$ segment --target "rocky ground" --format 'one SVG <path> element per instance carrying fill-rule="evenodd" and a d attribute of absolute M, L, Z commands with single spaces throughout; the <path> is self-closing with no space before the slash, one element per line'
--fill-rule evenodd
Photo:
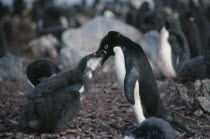
<path fill-rule="evenodd" d="M 129 104 L 126 100 L 124 95 L 120 90 L 114 73 L 105 74 L 98 73 L 93 83 L 92 88 L 86 97 L 83 105 L 83 109 L 77 117 L 73 120 L 69 126 L 69 130 L 58 133 L 35 133 L 37 132 L 27 133 L 19 132 L 16 130 L 17 124 L 23 110 L 24 99 L 24 95 L 29 89 L 25 80 L 9 80 L 0 82 L 0 138 L 19 138 L 17 139 L 28 138 L 32 139 L 35 138 L 58 138 L 62 139 L 69 138 L 73 139 L 88 138 L 121 138 L 128 132 L 136 127 L 136 120 Z M 185 85 L 178 84 L 173 81 L 167 80 L 162 81 L 157 81 L 161 96 L 165 106 L 177 120 L 181 122 L 188 127 L 188 128 L 196 133 L 192 138 L 197 139 L 206 139 L 210 138 L 210 101 L 208 101 L 210 89 L 210 82 L 204 81 L 197 81 L 194 83 L 189 83 Z M 24 46 L 34 35 L 30 28 L 25 28 L 23 24 L 24 29 L 19 26 L 23 33 L 19 35 L 15 34 L 15 40 L 9 43 L 8 49 L 11 53 L 21 57 L 25 66 L 35 59 L 49 59 L 45 57 L 42 58 L 38 57 L 32 57 L 30 53 L 24 51 Z M 50 60 L 59 65 L 58 59 L 50 59 Z M 178 138 L 185 138 L 185 134 L 178 134 Z"/>

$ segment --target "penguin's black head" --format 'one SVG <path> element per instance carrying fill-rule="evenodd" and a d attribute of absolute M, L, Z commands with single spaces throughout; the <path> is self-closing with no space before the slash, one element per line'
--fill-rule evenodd
<path fill-rule="evenodd" d="M 178 18 L 177 20 L 174 16 L 170 16 L 166 19 L 165 26 L 168 31 L 180 31 L 181 29 L 180 24 L 178 20 Z"/>
<path fill-rule="evenodd" d="M 109 57 L 114 55 L 114 53 L 113 49 L 115 46 L 119 46 L 121 43 L 122 45 L 123 37 L 119 32 L 114 31 L 110 31 L 102 40 L 99 48 L 96 53 L 96 55 L 98 55 L 102 53 L 105 53 L 105 55 L 102 61 L 102 66 L 104 63 Z"/>

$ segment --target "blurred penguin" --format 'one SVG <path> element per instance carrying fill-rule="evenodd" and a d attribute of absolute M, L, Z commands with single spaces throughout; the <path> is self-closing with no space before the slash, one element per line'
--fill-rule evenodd
<path fill-rule="evenodd" d="M 207 46 L 210 33 L 210 24 L 207 18 L 206 18 L 204 10 L 203 11 L 202 7 L 195 5 L 197 4 L 193 1 L 195 0 L 191 0 L 190 7 L 191 12 L 194 18 L 194 22 L 195 22 L 198 28 L 199 34 L 200 34 L 201 44 L 202 53 L 203 53 L 206 46 Z"/>
<path fill-rule="evenodd" d="M 193 15 L 192 14 L 190 11 L 186 11 L 186 12 L 181 13 L 179 17 L 180 25 L 181 23 L 181 28 L 186 37 L 189 47 L 190 51 L 190 55 L 192 59 L 193 58 L 201 55 L 202 48 L 201 47 L 201 41 L 199 31 L 196 24 L 195 24 Z"/>
<path fill-rule="evenodd" d="M 175 132 L 170 125 L 170 124 L 163 120 L 158 118 L 149 118 L 142 122 L 138 128 L 133 130 L 124 137 L 124 139 L 174 139 L 176 138 L 176 134 Z"/>
<path fill-rule="evenodd" d="M 0 58 L 4 56 L 6 53 L 6 38 L 4 30 L 4 26 L 1 22 L 0 24 Z"/>
<path fill-rule="evenodd" d="M 173 16 L 169 16 L 171 17 L 168 17 L 165 23 L 165 26 L 162 28 L 160 36 L 160 40 L 159 45 L 157 51 L 158 61 L 158 65 L 161 72 L 165 77 L 174 78 L 176 78 L 177 74 L 177 73 L 180 69 L 185 63 L 187 61 L 190 59 L 190 54 L 188 44 L 184 34 L 183 33 L 181 29 L 179 21 Z"/>

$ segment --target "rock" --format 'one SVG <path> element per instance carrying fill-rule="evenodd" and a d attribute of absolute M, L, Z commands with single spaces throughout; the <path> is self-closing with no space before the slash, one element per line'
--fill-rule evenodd
<path fill-rule="evenodd" d="M 177 84 L 176 87 L 176 91 L 175 95 L 176 99 L 175 98 L 175 103 L 178 105 L 189 107 L 192 106 L 189 104 L 192 104 L 194 102 L 193 99 L 188 96 L 188 91 L 187 87 L 180 84 Z"/>
<path fill-rule="evenodd" d="M 157 31 L 153 30 L 154 31 L 150 31 L 146 33 L 138 40 L 136 42 L 142 47 L 148 58 L 154 74 L 155 74 L 156 78 L 160 78 L 161 76 L 160 72 L 157 66 L 157 49 L 160 37 L 160 35 Z"/>
<path fill-rule="evenodd" d="M 196 97 L 196 98 L 202 109 L 206 112 L 210 114 L 210 99 L 205 97 Z"/>
<path fill-rule="evenodd" d="M 88 54 L 95 52 L 98 48 L 100 44 L 102 38 L 110 31 L 117 31 L 128 37 L 134 41 L 136 41 L 141 35 L 141 34 L 137 29 L 118 20 L 113 18 L 101 17 L 100 16 L 91 20 L 80 28 L 72 29 L 70 29 L 64 32 L 62 36 L 62 40 L 66 46 L 66 47 L 62 48 L 60 52 L 60 58 L 62 63 L 67 66 L 72 66 L 72 67 L 76 65 L 82 57 Z M 109 69 L 111 68 L 106 68 Z"/>
<path fill-rule="evenodd" d="M 19 58 L 9 53 L 6 53 L 4 57 L 0 58 L 0 81 L 7 79 L 24 79 L 24 70 L 22 62 Z"/>
<path fill-rule="evenodd" d="M 203 113 L 203 111 L 201 110 L 196 110 L 194 113 L 195 116 L 200 117 Z"/>
<path fill-rule="evenodd" d="M 204 96 L 208 98 L 209 96 L 210 98 L 210 80 L 206 79 L 208 80 L 196 80 L 194 84 L 195 91 L 199 93 L 196 93 L 200 95 L 200 96 Z"/>
<path fill-rule="evenodd" d="M 58 55 L 58 53 L 56 49 L 59 44 L 58 40 L 56 38 L 49 34 L 50 35 L 46 35 L 33 40 L 29 42 L 28 47 L 27 45 L 27 49 L 30 49 L 35 57 L 39 57 L 42 56 L 47 55 L 52 58 L 56 58 Z"/>

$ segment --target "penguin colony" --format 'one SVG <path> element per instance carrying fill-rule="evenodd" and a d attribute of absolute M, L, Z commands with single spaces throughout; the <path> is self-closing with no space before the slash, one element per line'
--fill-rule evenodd
<path fill-rule="evenodd" d="M 176 136 L 174 131 L 171 127 L 181 132 L 185 132 L 192 135 L 193 133 L 187 130 L 182 124 L 175 121 L 171 115 L 166 110 L 163 105 L 159 94 L 158 89 L 153 72 L 146 55 L 141 47 L 127 37 L 115 31 L 110 31 L 102 40 L 99 48 L 95 53 L 84 57 L 74 69 L 62 71 L 54 64 L 46 60 L 39 60 L 29 65 L 26 72 L 29 80 L 35 88 L 28 94 L 24 112 L 19 123 L 20 130 L 29 129 L 43 132 L 46 131 L 60 131 L 68 128 L 68 124 L 79 112 L 81 108 L 81 103 L 90 86 L 97 68 L 101 63 L 103 64 L 110 56 L 114 56 L 114 60 L 116 68 L 116 75 L 122 89 L 125 93 L 126 98 L 133 108 L 139 127 L 127 134 L 124 139 L 147 138 L 174 139 Z M 173 11 L 178 13 L 178 17 L 172 14 L 159 6 L 155 9 L 156 3 L 145 1 L 137 12 L 136 16 L 140 21 L 132 20 L 133 12 L 128 14 L 127 21 L 144 32 L 155 29 L 160 32 L 160 39 L 157 51 L 157 57 L 159 61 L 159 68 L 164 77 L 171 78 L 176 78 L 180 82 L 184 82 L 193 81 L 197 79 L 203 79 L 210 78 L 210 37 L 209 22 L 205 16 L 204 12 L 194 1 L 190 1 L 188 5 L 176 4 L 171 1 L 165 4 L 168 6 L 170 5 Z"/>

